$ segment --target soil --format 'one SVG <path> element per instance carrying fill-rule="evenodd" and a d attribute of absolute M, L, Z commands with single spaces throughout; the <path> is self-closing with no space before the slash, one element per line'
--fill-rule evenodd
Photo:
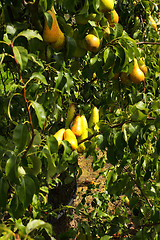
<path fill-rule="evenodd" d="M 78 163 L 79 167 L 82 169 L 82 173 L 80 177 L 77 180 L 77 191 L 75 200 L 73 202 L 72 206 L 75 207 L 76 207 L 81 200 L 82 193 L 83 194 L 84 194 L 88 187 L 88 184 L 93 183 L 93 184 L 97 184 L 101 183 L 99 189 L 99 191 L 102 191 L 104 187 L 104 181 L 102 176 L 100 176 L 97 180 L 96 178 L 99 172 L 97 169 L 97 171 L 93 171 L 92 164 L 92 157 L 85 158 L 84 155 L 80 155 L 82 156 L 79 156 Z M 60 218 L 55 224 L 54 222 L 54 230 L 56 233 L 56 240 L 58 240 L 63 239 L 57 236 L 63 232 L 65 232 L 70 228 L 77 228 L 78 223 L 81 219 L 82 218 L 80 215 L 78 216 L 74 213 L 73 212 L 74 216 L 72 221 L 68 221 L 68 220 L 65 216 L 65 215 Z M 110 164 L 106 163 L 105 165 L 105 169 L 110 167 Z M 89 202 L 93 201 L 92 200 L 90 197 L 86 200 Z M 103 156 L 102 155 L 102 154 L 99 150 L 99 157 Z M 101 171 L 103 170 L 102 168 Z"/>

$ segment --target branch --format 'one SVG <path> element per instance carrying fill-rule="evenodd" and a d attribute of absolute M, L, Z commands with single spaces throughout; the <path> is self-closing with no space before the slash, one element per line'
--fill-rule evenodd
<path fill-rule="evenodd" d="M 29 144 L 22 157 L 22 158 L 26 157 L 26 155 L 28 151 L 32 145 L 34 138 L 35 135 L 34 130 L 32 119 L 30 110 L 28 102 L 26 95 L 26 90 L 24 86 L 23 91 L 24 101 L 25 101 L 28 113 L 30 126 L 31 126 L 32 136 L 32 137 Z M 11 46 L 10 44 L 13 53 L 14 59 L 17 65 L 18 69 L 19 78 L 22 84 L 25 86 L 21 73 L 20 68 L 20 66 L 13 51 L 13 43 L 11 43 Z"/>
<path fill-rule="evenodd" d="M 143 44 L 154 45 L 160 45 L 160 42 L 139 42 L 135 44 L 139 45 Z"/>

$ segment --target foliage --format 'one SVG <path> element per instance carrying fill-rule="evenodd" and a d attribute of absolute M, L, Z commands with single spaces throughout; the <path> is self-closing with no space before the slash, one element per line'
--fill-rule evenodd
<path fill-rule="evenodd" d="M 26 1 L 14 0 L 8 1 L 0 0 L 0 74 L 1 78 L 0 85 L 0 198 L 1 221 L 0 229 L 1 239 L 55 239 L 49 220 L 51 216 L 55 219 L 62 207 L 54 209 L 48 198 L 50 191 L 62 185 L 70 184 L 74 181 L 76 173 L 81 171 L 78 166 L 78 152 L 72 148 L 69 142 L 63 140 L 60 147 L 53 135 L 61 128 L 65 127 L 69 103 L 75 103 L 77 114 L 85 114 L 88 121 L 91 114 L 92 106 L 96 106 L 100 112 L 99 132 L 89 136 L 85 144 L 86 148 L 84 157 L 93 156 L 93 170 L 99 169 L 105 180 L 104 191 L 98 192 L 99 187 L 91 183 L 75 211 L 84 215 L 85 219 L 79 222 L 78 229 L 71 229 L 66 235 L 65 239 L 79 234 L 78 239 L 112 239 L 117 236 L 121 239 L 158 239 L 159 233 L 160 216 L 159 201 L 160 197 L 159 190 L 160 117 L 160 102 L 159 98 L 160 88 L 160 60 L 159 31 L 155 31 L 149 21 L 149 15 L 153 16 L 159 29 L 159 5 L 155 0 L 149 1 L 145 0 L 133 1 L 129 0 L 115 1 L 115 8 L 119 15 L 120 21 L 114 27 L 110 27 L 110 33 L 107 38 L 103 38 L 106 21 L 104 14 L 98 11 L 100 1 L 96 0 L 74 1 L 66 0 L 54 1 L 44 0 Z M 43 31 L 44 17 L 53 4 L 56 11 L 59 25 L 65 35 L 66 41 L 64 48 L 60 51 L 56 51 L 43 41 Z M 131 73 L 133 69 L 133 58 L 144 59 L 148 69 L 144 83 L 126 85 L 122 83 L 120 79 L 114 79 L 114 74 L 122 72 Z M 83 41 L 84 37 L 89 31 L 94 31 L 101 41 L 101 49 L 95 53 L 87 51 L 81 57 L 75 57 L 77 42 L 73 33 L 78 32 L 79 41 Z M 87 16 L 91 13 L 99 14 L 100 21 L 87 20 L 87 24 L 77 24 L 75 19 L 77 15 Z M 87 203 L 87 198 L 92 195 L 92 210 Z M 110 164 L 111 168 L 101 171 L 101 170 L 106 162 Z M 104 153 L 100 159 L 98 148 Z M 133 226 L 129 226 L 132 221 Z"/>

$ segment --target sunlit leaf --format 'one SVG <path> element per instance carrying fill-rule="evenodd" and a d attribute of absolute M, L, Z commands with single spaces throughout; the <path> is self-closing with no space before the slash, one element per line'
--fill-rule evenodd
<path fill-rule="evenodd" d="M 36 113 L 38 120 L 40 128 L 43 129 L 43 127 L 45 123 L 46 118 L 46 114 L 42 105 L 37 102 L 33 101 L 31 101 L 32 106 L 34 109 Z"/>

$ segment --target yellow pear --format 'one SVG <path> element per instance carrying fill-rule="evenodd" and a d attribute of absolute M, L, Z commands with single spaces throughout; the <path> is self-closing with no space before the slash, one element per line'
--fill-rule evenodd
<path fill-rule="evenodd" d="M 81 116 L 82 133 L 80 137 L 78 137 L 78 142 L 79 142 L 87 138 L 88 138 L 88 123 L 86 118 L 84 114 Z M 86 148 L 84 142 L 80 144 L 79 143 L 78 150 L 79 152 L 83 152 L 85 149 Z"/>
<path fill-rule="evenodd" d="M 61 32 L 60 31 L 59 37 L 57 41 L 50 44 L 50 45 L 54 50 L 59 51 L 62 49 L 65 43 L 65 37 L 63 33 Z"/>
<path fill-rule="evenodd" d="M 87 34 L 85 38 L 86 49 L 91 52 L 94 52 L 95 53 L 99 50 L 100 46 L 100 39 L 96 36 L 93 34 Z"/>
<path fill-rule="evenodd" d="M 69 126 L 73 119 L 76 111 L 75 106 L 75 104 L 73 103 L 71 103 L 68 108 L 66 122 L 65 123 L 65 127 L 66 129 L 70 127 Z"/>
<path fill-rule="evenodd" d="M 95 105 L 92 109 L 90 118 L 89 119 L 89 128 L 90 128 L 92 133 L 95 131 L 99 131 L 99 125 L 98 127 L 99 119 L 99 110 Z"/>
<path fill-rule="evenodd" d="M 136 58 L 134 58 L 134 66 L 133 70 L 129 75 L 129 77 L 132 82 L 137 84 L 142 82 L 143 80 L 144 82 L 145 76 L 144 74 L 140 69 Z"/>
<path fill-rule="evenodd" d="M 112 10 L 113 10 L 114 6 L 114 0 L 100 0 L 99 11 L 104 13 L 104 12 L 108 11 L 108 12 Z"/>
<path fill-rule="evenodd" d="M 58 130 L 53 136 L 55 137 L 58 142 L 58 146 L 60 146 L 61 142 L 63 139 L 64 134 L 65 130 L 63 127 L 62 129 Z"/>
<path fill-rule="evenodd" d="M 114 27 L 117 22 L 118 24 L 119 20 L 119 16 L 116 11 L 115 9 L 109 12 L 107 12 L 104 14 L 108 21 L 111 27 Z"/>
<path fill-rule="evenodd" d="M 154 30 L 158 31 L 157 30 L 157 25 L 155 21 L 151 15 L 149 17 L 149 21 Z"/>
<path fill-rule="evenodd" d="M 75 135 L 71 130 L 72 129 L 66 129 L 64 133 L 64 140 L 68 141 L 71 145 L 73 150 L 77 149 L 78 145 L 78 143 L 77 139 Z"/>
<path fill-rule="evenodd" d="M 80 115 L 77 115 L 75 119 L 74 123 L 71 129 L 73 133 L 77 136 L 81 136 L 82 132 L 81 117 Z"/>
<path fill-rule="evenodd" d="M 65 42 L 65 37 L 59 26 L 54 10 L 53 6 L 48 12 L 51 15 L 52 19 L 53 22 L 52 23 L 51 29 L 49 28 L 46 17 L 45 18 L 43 33 L 43 37 L 44 41 L 52 45 L 50 46 L 58 50 L 62 48 Z"/>
<path fill-rule="evenodd" d="M 144 73 L 145 76 L 147 73 L 147 67 L 145 63 L 141 58 L 138 62 L 140 70 Z"/>

